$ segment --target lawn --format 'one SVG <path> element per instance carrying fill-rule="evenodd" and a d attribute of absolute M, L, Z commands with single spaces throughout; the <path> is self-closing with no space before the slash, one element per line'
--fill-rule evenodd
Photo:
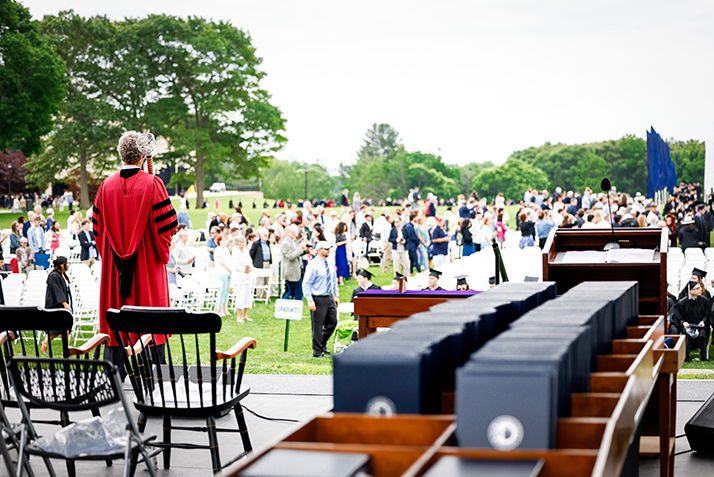
<path fill-rule="evenodd" d="M 311 323 L 307 304 L 304 300 L 303 320 L 297 321 L 290 321 L 288 352 L 284 352 L 285 320 L 274 319 L 275 304 L 273 299 L 268 306 L 262 303 L 255 306 L 247 315 L 255 321 L 242 324 L 236 323 L 234 315 L 223 319 L 223 327 L 217 341 L 218 349 L 227 349 L 245 335 L 255 338 L 258 345 L 256 349 L 249 351 L 246 372 L 261 374 L 332 374 L 332 359 L 312 358 Z M 358 285 L 356 279 L 349 279 L 340 288 L 340 302 L 349 302 L 354 288 Z M 373 282 L 381 286 L 391 283 L 391 274 L 383 274 L 380 267 L 374 266 L 369 269 L 374 275 Z M 334 337 L 328 342 L 328 350 L 333 351 Z M 352 319 L 346 315 L 342 315 L 341 320 Z"/>

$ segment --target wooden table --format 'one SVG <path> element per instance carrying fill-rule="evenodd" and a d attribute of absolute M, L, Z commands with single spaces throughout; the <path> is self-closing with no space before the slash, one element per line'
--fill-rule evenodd
<path fill-rule="evenodd" d="M 359 336 L 361 340 L 381 327 L 391 327 L 393 323 L 405 319 L 414 314 L 427 311 L 433 306 L 449 300 L 467 298 L 480 292 L 474 291 L 408 291 L 401 293 L 395 290 L 369 290 L 361 293 L 354 299 L 354 314 L 358 316 L 359 330 Z"/>

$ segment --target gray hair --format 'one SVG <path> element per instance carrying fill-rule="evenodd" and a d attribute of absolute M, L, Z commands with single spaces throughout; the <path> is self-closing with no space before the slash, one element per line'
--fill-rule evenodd
<path fill-rule="evenodd" d="M 297 225 L 295 224 L 291 224 L 285 228 L 285 231 L 286 233 L 293 232 L 293 231 L 297 233 L 299 229 Z"/>
<path fill-rule="evenodd" d="M 117 147 L 117 151 L 122 161 L 127 164 L 135 164 L 139 163 L 143 156 L 137 147 L 136 140 L 139 135 L 139 133 L 135 131 L 128 131 L 123 133 L 120 139 Z"/>
<path fill-rule="evenodd" d="M 246 239 L 244 235 L 238 235 L 238 236 L 234 238 L 234 242 L 237 243 L 246 243 Z"/>

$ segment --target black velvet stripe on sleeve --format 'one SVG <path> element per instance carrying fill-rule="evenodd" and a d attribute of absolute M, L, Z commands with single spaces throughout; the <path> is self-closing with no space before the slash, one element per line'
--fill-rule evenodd
<path fill-rule="evenodd" d="M 174 209 L 171 209 L 171 210 L 163 214 L 162 214 L 155 218 L 155 220 L 154 220 L 157 224 L 174 216 L 176 216 L 176 213 Z"/>
<path fill-rule="evenodd" d="M 95 226 L 99 226 L 99 225 L 98 221 L 94 218 L 94 215 L 91 220 L 92 222 Z"/>
<path fill-rule="evenodd" d="M 93 214 L 95 214 L 99 215 L 100 213 L 99 209 L 97 208 L 95 204 L 93 204 Z"/>
<path fill-rule="evenodd" d="M 171 230 L 178 226 L 178 222 L 177 220 L 173 220 L 172 222 L 158 229 L 158 234 L 162 234 Z"/>
<path fill-rule="evenodd" d="M 169 198 L 166 199 L 153 205 L 153 211 L 155 211 L 159 210 L 164 207 L 168 206 L 172 203 L 171 202 Z"/>
<path fill-rule="evenodd" d="M 92 231 L 94 236 L 97 237 L 99 236 L 98 232 L 95 230 Z"/>

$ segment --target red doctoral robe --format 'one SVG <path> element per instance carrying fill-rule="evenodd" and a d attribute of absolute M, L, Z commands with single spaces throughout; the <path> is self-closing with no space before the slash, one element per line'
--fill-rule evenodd
<path fill-rule="evenodd" d="M 102 259 L 102 274 L 99 315 L 101 333 L 107 333 L 111 338 L 110 346 L 118 346 L 106 320 L 106 311 L 111 308 L 118 309 L 125 305 L 157 307 L 169 307 L 169 301 L 166 265 L 169 259 L 169 246 L 178 224 L 176 214 L 162 180 L 136 168 L 128 168 L 116 173 L 103 181 L 98 190 L 93 209 L 93 230 L 98 249 Z M 163 336 L 156 336 L 155 344 L 165 343 Z"/>

